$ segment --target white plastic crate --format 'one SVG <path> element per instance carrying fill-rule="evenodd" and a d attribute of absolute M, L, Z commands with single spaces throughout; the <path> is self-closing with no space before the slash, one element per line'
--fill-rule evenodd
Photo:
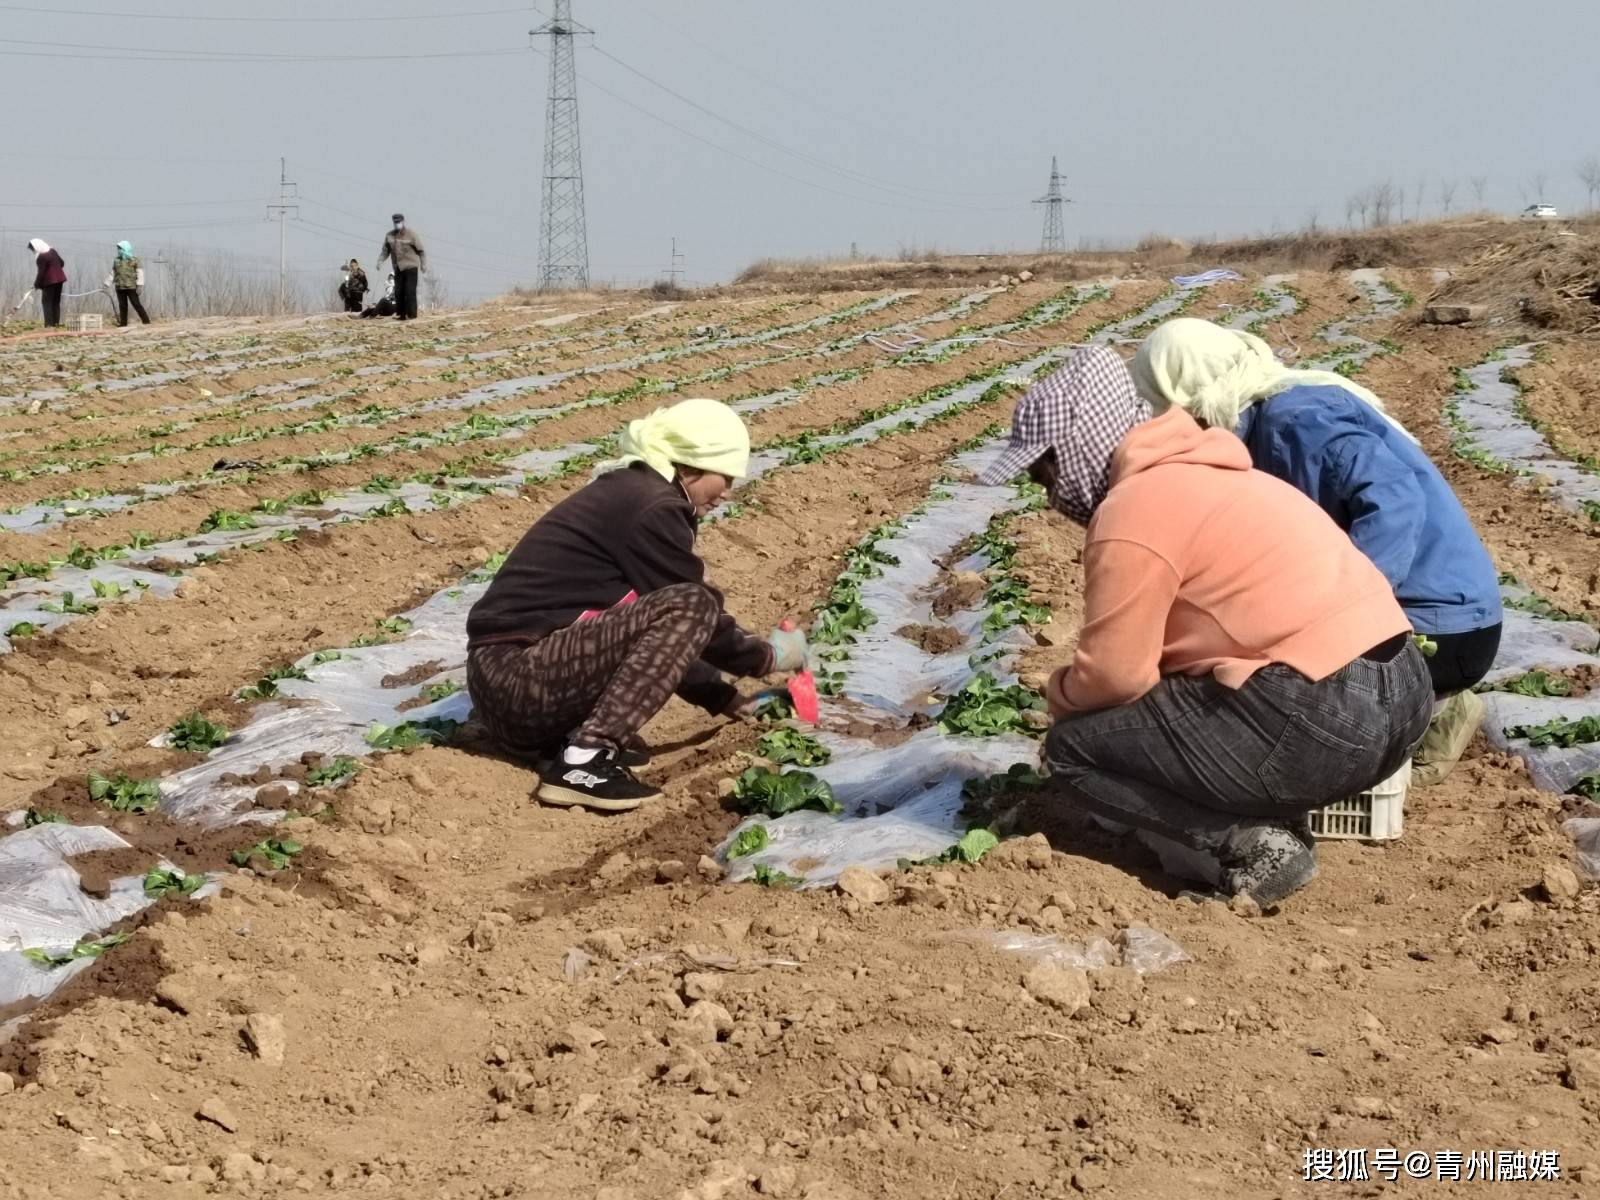
<path fill-rule="evenodd" d="M 1320 839 L 1378 841 L 1398 839 L 1402 834 L 1405 799 L 1411 782 L 1411 764 L 1409 760 L 1391 776 L 1356 796 L 1309 813 L 1313 835 Z"/>
<path fill-rule="evenodd" d="M 104 319 L 103 314 L 79 314 L 77 318 L 79 332 L 100 331 L 104 329 Z"/>

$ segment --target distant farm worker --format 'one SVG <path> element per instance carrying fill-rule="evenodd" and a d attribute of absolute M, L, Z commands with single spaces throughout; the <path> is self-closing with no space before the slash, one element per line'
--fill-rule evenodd
<path fill-rule="evenodd" d="M 1042 755 L 1069 797 L 1098 818 L 1160 835 L 1220 861 L 1219 887 L 1266 905 L 1282 900 L 1315 877 L 1316 859 L 1307 813 L 1359 793 L 1397 770 L 1427 728 L 1432 692 L 1425 660 L 1384 577 L 1316 505 L 1289 485 L 1251 467 L 1249 455 L 1231 432 L 1203 428 L 1181 408 L 1150 420 L 1119 357 L 1105 348 L 1085 349 L 1018 402 L 1009 446 L 981 478 L 1001 484 L 1025 469 L 1047 490 L 1051 507 L 1086 527 L 1084 619 L 1073 662 L 1050 676 L 1046 695 L 1054 721 Z"/>
<path fill-rule="evenodd" d="M 416 319 L 418 313 L 418 276 L 426 273 L 426 253 L 421 240 L 415 231 L 407 228 L 403 214 L 397 213 L 392 216 L 393 228 L 386 236 L 378 260 L 379 267 L 392 258 L 397 279 L 396 302 L 398 320 Z"/>
<path fill-rule="evenodd" d="M 638 733 L 674 693 L 716 716 L 749 717 L 760 697 L 745 697 L 722 676 L 755 677 L 804 669 L 807 651 L 804 633 L 777 629 L 764 639 L 746 631 L 725 611 L 722 594 L 705 582 L 705 566 L 693 549 L 699 519 L 720 503 L 748 468 L 749 436 L 738 414 L 718 400 L 688 399 L 630 423 L 620 436 L 619 457 L 598 467 L 592 481 L 542 515 L 517 545 L 468 616 L 468 684 L 476 711 L 504 750 L 540 764 L 537 798 L 549 804 L 619 812 L 659 798 L 658 789 L 637 779 L 628 768 L 643 761 Z"/>
<path fill-rule="evenodd" d="M 364 305 L 364 297 L 370 289 L 367 277 L 364 270 L 356 259 L 351 259 L 345 268 L 344 278 L 339 289 L 339 294 L 344 305 L 344 311 L 348 313 L 361 313 Z"/>
<path fill-rule="evenodd" d="M 125 328 L 129 323 L 129 309 L 130 303 L 143 324 L 150 324 L 150 319 L 141 301 L 140 290 L 145 284 L 145 274 L 140 261 L 134 256 L 132 243 L 125 240 L 117 243 L 112 271 L 106 280 L 106 286 L 114 289 L 118 307 L 118 325 Z"/>
<path fill-rule="evenodd" d="M 1368 389 L 1334 372 L 1286 369 L 1261 338 L 1187 317 L 1163 324 L 1143 345 L 1132 364 L 1137 388 L 1158 413 L 1171 405 L 1186 410 L 1204 426 L 1233 430 L 1244 441 L 1255 467 L 1289 483 L 1318 503 L 1383 573 L 1415 630 L 1436 647 L 1428 661 L 1436 699 L 1434 720 L 1416 755 L 1413 780 L 1420 784 L 1436 783 L 1450 773 L 1484 718 L 1485 704 L 1471 689 L 1490 671 L 1500 643 L 1502 611 L 1496 568 L 1459 500 L 1415 439 L 1386 414 L 1382 401 Z"/>
<path fill-rule="evenodd" d="M 39 293 L 43 317 L 43 324 L 47 327 L 58 327 L 61 322 L 61 297 L 67 277 L 62 256 L 41 239 L 31 239 L 27 245 L 35 258 L 36 272 L 33 288 Z"/>
<path fill-rule="evenodd" d="M 396 310 L 395 299 L 395 277 L 392 272 L 388 274 L 385 293 L 376 304 L 367 306 L 361 314 L 362 318 L 368 318 L 387 317 L 395 315 Z"/>

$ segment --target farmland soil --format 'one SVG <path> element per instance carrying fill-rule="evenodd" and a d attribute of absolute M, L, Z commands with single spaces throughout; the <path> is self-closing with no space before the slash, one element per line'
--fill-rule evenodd
<path fill-rule="evenodd" d="M 291 815 L 280 830 L 307 845 L 285 872 L 238 870 L 226 860 L 255 830 L 188 835 L 161 818 L 97 812 L 81 782 L 88 768 L 148 777 L 195 760 L 143 744 L 178 716 L 197 709 L 242 725 L 234 690 L 304 653 L 350 641 L 504 549 L 576 479 L 435 513 L 357 524 L 197 569 L 175 599 L 113 606 L 0 659 L 0 801 L 109 824 L 147 857 L 219 873 L 215 899 L 166 899 L 125 926 L 133 936 L 38 1009 L 0 1049 L 0 1144 L 0 1195 L 25 1200 L 278 1195 L 625 1200 L 780 1197 L 987 1200 L 1002 1196 L 1296 1197 L 1389 1195 L 1403 1185 L 1306 1182 L 1306 1147 L 1559 1153 L 1561 1181 L 1504 1185 L 1503 1194 L 1578 1197 L 1600 1188 L 1600 890 L 1562 887 L 1573 846 L 1557 823 L 1571 805 L 1531 786 L 1520 761 L 1477 746 L 1444 784 L 1412 792 L 1399 842 L 1324 842 L 1316 882 L 1265 916 L 1188 894 L 1139 843 L 1087 826 L 1052 792 L 1016 797 L 1015 834 L 977 865 L 906 869 L 855 893 L 726 885 L 707 854 L 739 818 L 720 799 L 763 731 L 671 703 L 645 731 L 663 801 L 613 818 L 537 805 L 530 768 L 475 748 L 427 747 L 371 759 L 319 820 Z M 756 629 L 810 612 L 864 533 L 922 504 L 953 450 L 1011 412 L 1003 397 L 941 422 L 770 473 L 741 493 L 744 515 L 706 526 L 699 547 L 738 616 Z M 1442 415 L 1456 367 L 1478 362 L 1496 344 L 1485 332 L 1418 327 L 1402 318 L 1362 328 L 1397 344 L 1361 372 L 1448 473 L 1501 567 L 1562 606 L 1600 620 L 1594 523 L 1453 455 Z M 1029 685 L 1068 660 L 1082 617 L 1081 528 L 1036 512 L 1013 521 L 1017 576 L 1052 612 L 1019 666 Z M 928 367 L 883 369 L 762 415 L 756 440 L 794 435 L 1026 353 L 992 346 Z M 1016 947 L 1040 937 L 1113 940 L 1133 926 L 1164 932 L 1188 957 L 1157 972 L 1042 970 Z M 1294 283 L 1307 307 L 1267 331 L 1312 356 L 1317 328 L 1368 306 L 1344 276 L 1306 273 Z M 1047 339 L 1061 341 L 1160 292 L 1150 283 L 1063 322 Z M 949 576 L 945 612 L 971 605 L 986 581 Z M 566 422 L 559 437 L 597 435 L 634 409 Z M 1569 379 L 1600 355 L 1575 338 L 1558 361 Z M 1441 1198 L 1484 1194 L 1481 1183 L 1414 1184 Z M 937 624 L 899 631 L 930 651 L 946 640 Z M 504 332 L 546 310 L 484 315 Z M 1256 279 L 1224 295 L 1247 304 Z M 694 315 L 725 322 L 715 300 Z"/>

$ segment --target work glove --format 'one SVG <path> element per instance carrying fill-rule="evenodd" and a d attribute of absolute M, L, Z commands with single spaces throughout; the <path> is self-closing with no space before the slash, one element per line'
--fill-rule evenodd
<path fill-rule="evenodd" d="M 796 672 L 805 669 L 807 664 L 808 644 L 804 631 L 798 629 L 778 627 L 769 634 L 767 641 L 773 652 L 773 671 Z"/>

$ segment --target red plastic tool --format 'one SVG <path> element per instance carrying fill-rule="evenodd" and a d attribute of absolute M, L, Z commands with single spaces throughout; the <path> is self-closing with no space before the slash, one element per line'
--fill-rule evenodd
<path fill-rule="evenodd" d="M 813 725 L 818 722 L 820 714 L 818 698 L 814 676 L 809 669 L 804 669 L 792 676 L 787 685 L 787 689 L 796 715 L 802 720 Z M 785 619 L 780 625 L 780 629 L 787 632 L 795 630 L 797 625 L 791 620 Z"/>

